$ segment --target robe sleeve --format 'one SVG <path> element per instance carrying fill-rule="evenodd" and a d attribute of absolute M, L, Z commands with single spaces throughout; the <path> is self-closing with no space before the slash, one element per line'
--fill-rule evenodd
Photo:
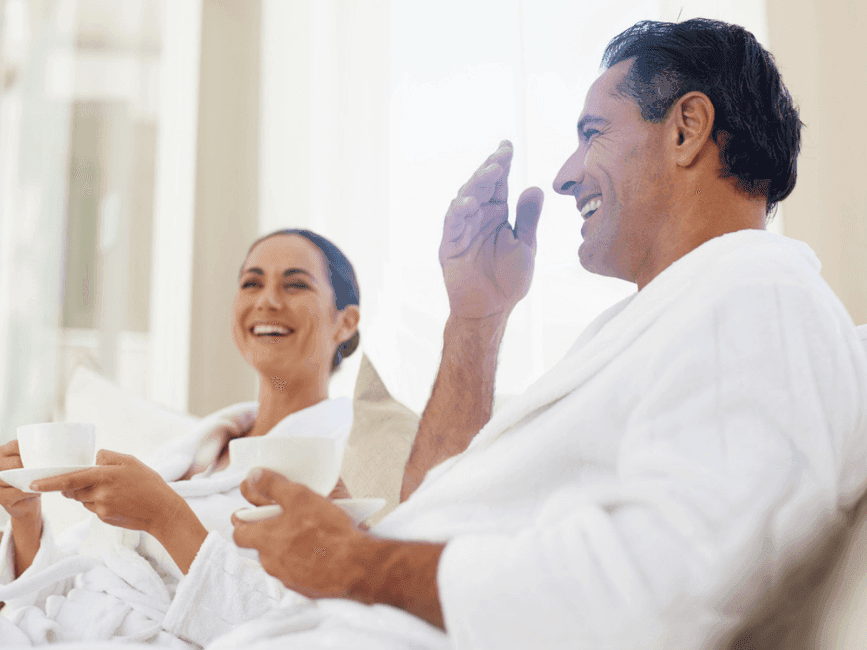
<path fill-rule="evenodd" d="M 7 522 L 0 544 L 0 601 L 5 601 L 4 611 L 9 612 L 31 605 L 43 606 L 49 595 L 65 593 L 72 579 L 53 583 L 41 588 L 34 588 L 25 595 L 9 598 L 2 598 L 2 588 L 20 581 L 25 582 L 32 579 L 44 570 L 70 554 L 65 550 L 71 545 L 74 549 L 84 537 L 89 527 L 89 519 L 76 525 L 61 535 L 62 545 L 56 542 L 49 523 L 44 520 L 39 549 L 31 565 L 16 580 L 14 570 L 14 544 L 12 539 L 11 522 Z"/>
<path fill-rule="evenodd" d="M 205 646 L 216 637 L 229 631 L 236 625 L 262 616 L 277 605 L 288 591 L 279 581 L 266 573 L 259 563 L 241 556 L 236 546 L 223 538 L 219 533 L 211 532 L 203 543 L 187 574 L 181 581 L 163 622 L 163 629 L 186 640 Z"/>
<path fill-rule="evenodd" d="M 564 431 L 564 435 L 621 437 L 615 478 L 589 489 L 577 481 L 548 497 L 533 525 L 509 535 L 463 535 L 448 541 L 439 565 L 437 580 L 446 628 L 456 648 L 595 648 L 705 647 L 708 631 L 729 631 L 742 619 L 748 607 L 837 512 L 851 467 L 864 466 L 867 423 L 863 358 L 856 356 L 851 321 L 813 291 L 794 284 L 770 283 L 737 287 L 712 299 L 711 306 L 663 316 L 644 339 L 646 366 L 632 371 L 648 375 L 648 386 L 637 398 L 624 431 Z"/>

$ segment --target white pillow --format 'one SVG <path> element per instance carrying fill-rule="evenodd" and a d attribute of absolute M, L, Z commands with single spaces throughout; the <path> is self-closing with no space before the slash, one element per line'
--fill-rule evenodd
<path fill-rule="evenodd" d="M 89 422 L 94 424 L 96 429 L 96 449 L 107 449 L 144 458 L 170 440 L 189 431 L 201 418 L 157 405 L 133 396 L 113 382 L 83 365 L 79 365 L 74 368 L 67 386 L 64 404 L 64 420 L 70 422 Z"/>

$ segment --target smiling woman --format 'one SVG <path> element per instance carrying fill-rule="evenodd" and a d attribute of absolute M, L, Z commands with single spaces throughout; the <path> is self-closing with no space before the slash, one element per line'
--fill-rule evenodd
<path fill-rule="evenodd" d="M 69 530 L 56 543 L 41 514 L 40 496 L 0 483 L 0 502 L 12 518 L 0 544 L 0 599 L 6 602 L 5 616 L 15 623 L 9 634 L 22 634 L 32 643 L 46 642 L 45 629 L 63 628 L 63 640 L 91 639 L 96 619 L 109 614 L 118 625 L 100 626 L 104 640 L 141 631 L 141 640 L 170 645 L 183 638 L 203 645 L 234 624 L 260 615 L 279 601 L 285 590 L 256 563 L 239 563 L 239 551 L 230 541 L 230 513 L 249 505 L 238 490 L 245 473 L 229 463 L 229 441 L 243 437 L 321 436 L 346 444 L 353 410 L 348 398 L 328 399 L 328 377 L 358 345 L 359 289 L 351 264 L 335 245 L 311 231 L 286 229 L 256 240 L 242 265 L 232 311 L 232 335 L 239 353 L 261 375 L 259 402 L 233 405 L 205 418 L 189 434 L 171 442 L 144 463 L 131 456 L 103 449 L 94 468 L 34 482 L 33 491 L 57 491 L 81 503 L 104 523 L 88 522 Z M 22 467 L 16 441 L 0 447 L 0 469 Z M 127 600 L 108 595 L 107 570 L 131 588 Z M 82 612 L 72 591 L 89 590 L 87 613 Z M 349 496 L 340 480 L 330 498 Z M 6 638 L 8 622 L 0 619 L 0 636 Z M 142 617 L 138 603 L 148 602 L 148 614 Z"/>
<path fill-rule="evenodd" d="M 315 404 L 327 398 L 329 376 L 358 345 L 359 291 L 352 266 L 340 250 L 325 238 L 306 230 L 281 230 L 261 238 L 252 245 L 239 275 L 239 287 L 234 300 L 232 333 L 235 344 L 242 356 L 260 375 L 259 415 L 250 435 L 262 435 L 286 414 Z"/>

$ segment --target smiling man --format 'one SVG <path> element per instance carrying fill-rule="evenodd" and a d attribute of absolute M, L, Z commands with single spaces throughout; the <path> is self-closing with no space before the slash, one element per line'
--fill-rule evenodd
<path fill-rule="evenodd" d="M 867 361 L 846 310 L 820 277 L 818 260 L 805 245 L 764 231 L 767 214 L 794 188 L 801 122 L 770 55 L 743 28 L 723 23 L 697 20 L 676 24 L 643 21 L 611 40 L 578 120 L 578 145 L 554 179 L 554 191 L 575 198 L 584 239 L 578 254 L 586 269 L 636 283 L 638 292 L 604 312 L 586 329 L 566 356 L 523 395 L 491 415 L 496 356 L 508 316 L 530 287 L 542 191 L 531 187 L 518 198 L 514 228 L 508 223 L 507 182 L 513 147 L 505 141 L 462 187 L 446 215 L 440 255 L 451 311 L 445 330 L 442 364 L 406 469 L 401 505 L 369 533 L 358 529 L 325 500 L 271 472 L 256 473 L 244 484 L 245 496 L 257 505 L 277 500 L 285 514 L 255 525 L 236 521 L 235 541 L 258 549 L 265 569 L 311 601 L 291 596 L 269 620 L 238 629 L 214 647 L 493 648 L 716 648 L 823 528 L 856 500 L 867 479 Z"/>

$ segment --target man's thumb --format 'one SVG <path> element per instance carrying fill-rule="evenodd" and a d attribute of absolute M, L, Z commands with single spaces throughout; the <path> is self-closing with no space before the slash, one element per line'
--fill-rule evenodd
<path fill-rule="evenodd" d="M 256 505 L 263 505 L 276 502 L 279 503 L 285 498 L 284 493 L 289 484 L 288 479 L 276 472 L 265 468 L 256 468 L 250 472 L 246 480 L 247 486 L 249 489 L 249 494 L 244 496 L 250 501 Z"/>
<path fill-rule="evenodd" d="M 516 210 L 515 229 L 517 237 L 520 241 L 534 249 L 536 245 L 536 231 L 544 200 L 544 193 L 539 187 L 530 187 L 522 192 L 518 200 Z"/>

